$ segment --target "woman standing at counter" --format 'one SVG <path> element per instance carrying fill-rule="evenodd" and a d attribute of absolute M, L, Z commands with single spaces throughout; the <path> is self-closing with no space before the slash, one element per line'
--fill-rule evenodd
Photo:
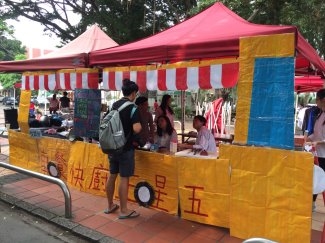
<path fill-rule="evenodd" d="M 170 151 L 170 143 L 172 142 L 177 143 L 177 134 L 175 130 L 172 126 L 170 121 L 168 117 L 164 115 L 157 117 L 157 131 L 155 137 L 155 142 L 158 146 L 158 151 L 161 152 Z"/>
<path fill-rule="evenodd" d="M 314 126 L 314 133 L 307 137 L 306 142 L 307 140 L 307 144 L 310 143 L 314 146 L 315 146 L 317 155 L 316 154 L 318 161 L 319 165 L 325 172 L 325 111 L 325 89 L 321 89 L 317 92 L 316 97 L 316 102 L 317 106 L 323 111 L 317 116 Z M 313 196 L 313 210 L 315 210 L 316 206 L 315 207 L 315 202 L 317 198 L 317 194 L 316 194 L 314 195 Z"/>
<path fill-rule="evenodd" d="M 193 122 L 193 128 L 195 128 L 198 132 L 196 141 L 194 145 L 188 144 L 179 144 L 178 147 L 188 149 L 192 149 L 198 151 L 201 155 L 216 154 L 217 151 L 215 139 L 213 135 L 210 130 L 209 130 L 205 127 L 206 123 L 206 119 L 202 116 L 198 115 L 194 117 Z"/>
<path fill-rule="evenodd" d="M 50 103 L 49 107 L 50 106 L 49 108 L 50 114 L 55 113 L 56 113 L 59 108 L 59 101 L 56 97 L 56 94 L 53 94 L 52 98 L 50 99 Z"/>
<path fill-rule="evenodd" d="M 174 126 L 174 112 L 171 107 L 171 105 L 172 99 L 170 95 L 166 94 L 162 97 L 161 105 L 156 109 L 155 116 L 155 120 L 154 120 L 157 126 L 158 126 L 158 121 L 157 123 L 158 117 L 159 117 L 163 115 L 168 117 L 170 122 L 173 128 Z"/>

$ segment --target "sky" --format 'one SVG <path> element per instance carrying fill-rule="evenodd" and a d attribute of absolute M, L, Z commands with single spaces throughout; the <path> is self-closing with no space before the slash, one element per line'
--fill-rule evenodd
<path fill-rule="evenodd" d="M 14 35 L 16 39 L 21 41 L 23 45 L 27 47 L 31 47 L 36 48 L 53 50 L 56 49 L 56 45 L 60 45 L 60 40 L 55 36 L 50 37 L 44 34 L 43 28 L 41 24 L 37 22 L 32 21 L 22 17 L 19 18 L 20 21 L 16 21 L 10 20 L 6 21 L 9 25 L 13 25 L 15 30 L 15 34 Z"/>

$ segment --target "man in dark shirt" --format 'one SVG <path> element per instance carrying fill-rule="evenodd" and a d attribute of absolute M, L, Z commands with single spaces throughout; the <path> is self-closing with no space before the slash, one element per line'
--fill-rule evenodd
<path fill-rule="evenodd" d="M 134 148 L 132 144 L 133 143 L 134 135 L 141 131 L 141 127 L 138 109 L 135 104 L 131 104 L 119 112 L 125 135 L 128 138 L 122 153 L 114 154 L 115 153 L 109 155 L 109 165 L 110 175 L 106 184 L 106 193 L 108 201 L 108 208 L 104 212 L 107 214 L 112 213 L 117 210 L 119 206 L 113 202 L 113 198 L 115 189 L 115 184 L 118 173 L 120 174 L 119 193 L 120 205 L 120 212 L 119 219 L 133 218 L 140 215 L 134 210 L 129 210 L 127 206 L 129 179 L 134 173 L 135 164 L 134 157 Z M 111 109 L 117 109 L 126 102 L 129 101 L 134 102 L 138 91 L 138 87 L 136 83 L 127 79 L 123 80 L 122 92 L 124 97 L 114 103 Z"/>
<path fill-rule="evenodd" d="M 139 136 L 141 140 L 144 144 L 148 142 L 153 143 L 154 141 L 154 127 L 152 114 L 148 111 L 148 99 L 145 97 L 141 96 L 136 99 L 135 103 L 138 107 L 139 111 L 140 121 L 142 129 L 140 133 L 139 132 Z"/>
<path fill-rule="evenodd" d="M 67 92 L 65 90 L 63 93 L 63 97 L 62 97 L 59 99 L 60 103 L 60 110 L 64 109 L 69 110 L 70 104 L 70 100 L 67 96 Z"/>

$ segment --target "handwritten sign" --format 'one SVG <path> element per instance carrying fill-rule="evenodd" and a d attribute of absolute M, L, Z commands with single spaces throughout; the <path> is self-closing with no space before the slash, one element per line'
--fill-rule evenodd
<path fill-rule="evenodd" d="M 100 90 L 84 89 L 76 89 L 74 95 L 75 99 L 74 100 L 74 130 L 76 136 L 85 137 L 98 137 L 99 126 L 100 122 L 101 100 L 101 94 Z"/>

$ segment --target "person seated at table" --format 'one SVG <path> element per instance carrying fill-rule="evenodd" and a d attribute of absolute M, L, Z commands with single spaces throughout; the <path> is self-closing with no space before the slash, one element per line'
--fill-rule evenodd
<path fill-rule="evenodd" d="M 56 113 L 59 107 L 59 101 L 56 97 L 56 94 L 53 94 L 52 98 L 50 100 L 49 108 L 50 114 L 55 113 Z"/>
<path fill-rule="evenodd" d="M 29 118 L 35 118 L 35 105 L 33 101 L 30 102 L 29 111 Z"/>
<path fill-rule="evenodd" d="M 195 144 L 194 145 L 188 144 L 179 144 L 178 146 L 179 148 L 192 149 L 200 153 L 201 155 L 216 154 L 217 151 L 215 139 L 213 135 L 210 130 L 205 127 L 207 121 L 206 120 L 203 116 L 199 115 L 198 115 L 194 117 L 193 122 L 193 128 L 195 128 L 198 132 Z"/>
<path fill-rule="evenodd" d="M 154 141 L 158 146 L 158 152 L 169 152 L 170 150 L 170 142 L 174 142 L 177 143 L 177 134 L 175 130 L 172 126 L 170 121 L 168 117 L 164 115 L 162 115 L 157 118 L 157 130 L 155 136 Z"/>
<path fill-rule="evenodd" d="M 139 112 L 140 121 L 142 129 L 140 133 L 139 132 L 139 136 L 143 143 L 147 143 L 148 142 L 153 143 L 154 141 L 154 127 L 152 114 L 148 111 L 149 104 L 148 106 L 148 99 L 145 97 L 141 96 L 136 99 L 135 104 L 138 106 Z"/>

